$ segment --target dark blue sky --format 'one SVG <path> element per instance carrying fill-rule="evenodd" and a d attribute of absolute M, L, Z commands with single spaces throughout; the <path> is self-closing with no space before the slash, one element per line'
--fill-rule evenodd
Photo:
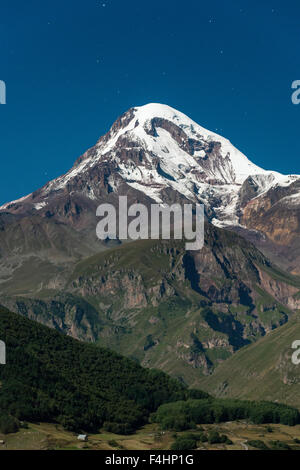
<path fill-rule="evenodd" d="M 177 108 L 205 127 L 226 136 L 257 165 L 287 173 L 300 173 L 300 107 L 291 103 L 291 82 L 300 78 L 300 0 L 209 0 L 159 0 L 88 0 L 84 1 L 70 0 L 1 0 L 0 23 L 0 80 L 5 80 L 7 87 L 7 105 L 0 105 L 0 152 L 1 158 L 0 203 L 25 195 L 68 170 L 79 155 L 95 143 L 119 115 L 130 107 L 151 102 L 161 102 Z"/>

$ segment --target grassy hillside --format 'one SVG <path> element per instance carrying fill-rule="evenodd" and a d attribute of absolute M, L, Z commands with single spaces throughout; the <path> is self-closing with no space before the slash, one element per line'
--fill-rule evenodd
<path fill-rule="evenodd" d="M 168 431 L 161 432 L 156 424 L 149 424 L 143 427 L 133 434 L 129 435 L 119 435 L 103 431 L 97 434 L 89 435 L 88 442 L 78 442 L 76 434 L 65 430 L 59 425 L 48 423 L 29 423 L 27 429 L 20 429 L 17 433 L 6 435 L 0 434 L 0 439 L 4 440 L 4 444 L 0 445 L 0 450 L 87 450 L 113 451 L 124 450 L 146 450 L 150 451 L 161 450 L 169 450 L 177 439 L 189 439 L 195 432 L 187 431 L 180 432 Z M 300 450 L 300 425 L 291 427 L 280 424 L 264 425 L 251 424 L 241 421 L 202 425 L 196 432 L 198 436 L 207 436 L 217 432 L 221 435 L 225 435 L 230 439 L 231 443 L 212 443 L 202 439 L 197 442 L 197 450 L 257 450 L 251 444 L 263 443 L 270 449 L 275 448 L 274 443 L 281 444 L 281 448 L 287 448 L 293 450 Z"/>
<path fill-rule="evenodd" d="M 29 423 L 27 429 L 20 429 L 17 433 L 6 435 L 0 434 L 0 439 L 4 440 L 4 444 L 0 445 L 0 450 L 87 450 L 113 451 L 124 450 L 144 450 L 148 451 L 169 450 L 177 439 L 189 439 L 195 432 L 187 431 L 180 432 L 168 431 L 161 432 L 156 424 L 149 424 L 143 427 L 133 434 L 129 435 L 119 435 L 103 431 L 97 434 L 89 435 L 88 442 L 78 442 L 76 434 L 65 430 L 59 425 L 48 423 Z M 233 422 L 201 425 L 195 433 L 200 437 L 210 435 L 217 432 L 221 435 L 226 435 L 231 442 L 219 443 L 212 443 L 202 439 L 197 442 L 197 450 L 257 450 L 251 444 L 263 443 L 270 449 L 278 448 L 278 443 L 281 443 L 281 447 L 293 450 L 300 450 L 300 425 L 291 427 L 280 424 L 264 425 L 251 424 L 241 421 Z"/>
<path fill-rule="evenodd" d="M 256 343 L 246 347 L 239 351 L 216 369 L 214 373 L 209 377 L 200 379 L 201 387 L 208 391 L 213 393 L 220 397 L 233 397 L 255 399 L 275 400 L 295 406 L 300 407 L 300 365 L 294 365 L 290 359 L 294 351 L 291 347 L 293 342 L 300 339 L 300 317 L 297 313 L 286 325 L 280 327 L 261 339 Z"/>

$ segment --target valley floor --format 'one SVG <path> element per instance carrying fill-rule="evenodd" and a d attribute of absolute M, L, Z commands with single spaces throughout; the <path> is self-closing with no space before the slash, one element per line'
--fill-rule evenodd
<path fill-rule="evenodd" d="M 40 424 L 29 424 L 28 429 L 22 429 L 17 433 L 4 436 L 0 434 L 0 440 L 4 440 L 4 444 L 0 444 L 0 450 L 114 450 L 169 450 L 174 440 L 174 432 L 160 432 L 155 425 L 147 425 L 132 436 L 123 436 L 104 432 L 89 436 L 88 442 L 79 442 L 75 434 L 64 430 L 60 425 L 42 423 Z M 272 441 L 278 441 L 289 446 L 293 450 L 300 450 L 300 425 L 293 427 L 281 425 L 255 425 L 244 422 L 231 422 L 219 424 L 201 426 L 205 432 L 213 429 L 222 434 L 226 434 L 233 443 L 232 445 L 203 443 L 199 446 L 197 450 L 255 450 L 248 442 L 262 441 L 270 448 Z M 177 433 L 178 437 L 188 432 Z"/>

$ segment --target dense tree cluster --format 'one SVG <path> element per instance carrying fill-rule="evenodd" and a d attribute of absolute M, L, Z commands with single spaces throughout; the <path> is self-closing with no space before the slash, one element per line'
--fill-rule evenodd
<path fill-rule="evenodd" d="M 286 405 L 276 403 L 266 402 L 245 401 L 233 399 L 220 399 L 206 398 L 206 399 L 182 401 L 161 405 L 156 413 L 152 416 L 152 420 L 160 424 L 163 429 L 170 429 L 178 431 L 182 431 L 188 429 L 192 429 L 198 424 L 209 424 L 244 419 L 256 424 L 269 423 L 280 423 L 292 426 L 300 423 L 300 415 L 298 410 Z"/>
<path fill-rule="evenodd" d="M 5 413 L 2 413 L 0 417 L 0 433 L 5 434 L 13 433 L 17 432 L 20 426 L 20 424 L 17 419 Z"/>
<path fill-rule="evenodd" d="M 232 441 L 224 434 L 220 435 L 216 430 L 212 430 L 207 433 L 202 431 L 195 433 L 185 433 L 180 436 L 175 435 L 175 440 L 171 447 L 171 450 L 177 450 L 177 451 L 194 449 L 203 443 L 216 444 L 220 444 L 233 445 Z"/>

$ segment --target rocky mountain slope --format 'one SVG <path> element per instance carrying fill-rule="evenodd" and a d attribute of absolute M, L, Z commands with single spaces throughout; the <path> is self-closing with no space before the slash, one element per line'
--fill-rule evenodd
<path fill-rule="evenodd" d="M 219 367 L 208 379 L 203 377 L 201 380 L 201 385 L 204 389 L 209 390 L 219 397 L 228 397 L 251 398 L 268 400 L 270 399 L 300 407 L 300 365 L 296 365 L 292 363 L 292 355 L 295 351 L 292 347 L 293 342 L 300 338 L 300 318 L 298 314 L 285 325 L 277 329 L 254 344 L 244 348 L 233 356 Z"/>
<path fill-rule="evenodd" d="M 60 289 L 42 289 L 34 297 L 1 295 L 1 303 L 12 310 L 79 339 L 104 345 L 137 360 L 144 366 L 160 368 L 188 384 L 199 385 L 200 377 L 210 374 L 221 363 L 242 347 L 253 342 L 288 321 L 300 307 L 300 279 L 286 274 L 278 270 L 250 243 L 236 234 L 207 224 L 205 232 L 205 247 L 199 252 L 186 252 L 184 241 L 151 240 L 137 241 L 113 248 L 80 261 Z"/>

